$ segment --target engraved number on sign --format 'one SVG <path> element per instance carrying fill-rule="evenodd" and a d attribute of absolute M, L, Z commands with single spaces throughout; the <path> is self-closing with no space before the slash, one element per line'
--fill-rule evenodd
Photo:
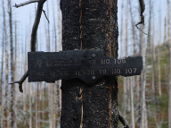
<path fill-rule="evenodd" d="M 108 59 L 102 59 L 101 62 L 101 64 L 112 64 L 110 63 L 117 64 L 125 64 L 126 62 L 126 60 L 124 59 L 119 60 L 117 59 L 112 59 L 114 60 Z"/>
<path fill-rule="evenodd" d="M 128 68 L 125 70 L 127 75 L 128 74 L 136 73 L 137 69 L 138 68 Z"/>
<path fill-rule="evenodd" d="M 121 73 L 120 69 L 115 68 L 117 69 L 112 69 L 112 74 L 120 74 Z"/>
<path fill-rule="evenodd" d="M 111 62 L 111 60 L 109 59 L 102 59 L 101 62 L 101 64 L 110 64 Z"/>

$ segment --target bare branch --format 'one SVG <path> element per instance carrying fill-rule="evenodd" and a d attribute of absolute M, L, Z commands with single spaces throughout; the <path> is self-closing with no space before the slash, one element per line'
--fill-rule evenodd
<path fill-rule="evenodd" d="M 119 120 L 122 124 L 124 127 L 125 128 L 129 128 L 129 127 L 126 120 L 119 114 Z"/>
<path fill-rule="evenodd" d="M 144 15 L 143 14 L 145 10 L 145 7 L 144 0 L 139 0 L 140 10 L 140 19 L 141 17 L 140 22 L 139 22 L 135 25 L 137 26 L 141 24 L 145 25 L 144 24 Z"/>
<path fill-rule="evenodd" d="M 149 34 L 144 32 L 141 28 L 139 28 L 137 24 L 135 25 L 138 30 L 139 30 L 144 34 L 148 36 L 151 36 Z"/>
<path fill-rule="evenodd" d="M 50 22 L 48 18 L 45 10 L 43 10 L 44 15 L 46 19 L 48 22 L 49 24 Z"/>
<path fill-rule="evenodd" d="M 30 0 L 19 4 L 15 4 L 14 7 L 18 8 L 26 5 L 34 3 L 39 2 L 39 0 Z"/>
<path fill-rule="evenodd" d="M 144 34 L 149 36 L 149 34 L 145 33 L 142 29 L 138 27 L 140 24 L 144 25 L 144 14 L 143 14 L 145 10 L 145 5 L 144 0 L 139 0 L 140 10 L 140 21 L 135 25 L 138 30 L 139 30 Z"/>
<path fill-rule="evenodd" d="M 16 7 L 20 7 L 28 4 L 38 2 L 37 11 L 36 10 L 36 15 L 32 30 L 31 37 L 31 42 L 30 40 L 31 46 L 31 52 L 35 52 L 36 50 L 36 46 L 37 32 L 41 17 L 43 9 L 43 6 L 46 0 L 34 0 L 30 1 L 23 3 L 19 5 L 15 5 Z M 9 84 L 19 83 L 17 84 L 19 84 L 19 88 L 20 92 L 23 92 L 22 85 L 24 81 L 25 81 L 28 76 L 28 70 L 19 81 L 16 81 Z"/>
<path fill-rule="evenodd" d="M 15 84 L 15 83 L 19 84 L 19 91 L 22 92 L 23 92 L 23 90 L 22 85 L 24 81 L 25 81 L 28 76 L 28 70 L 22 77 L 19 81 L 17 81 L 9 83 L 10 84 Z"/>
<path fill-rule="evenodd" d="M 44 2 L 47 0 L 40 0 L 38 4 L 36 15 L 36 16 L 32 30 L 31 37 L 31 51 L 34 52 L 35 52 L 36 48 L 36 44 L 37 32 L 41 17 L 43 9 Z"/>

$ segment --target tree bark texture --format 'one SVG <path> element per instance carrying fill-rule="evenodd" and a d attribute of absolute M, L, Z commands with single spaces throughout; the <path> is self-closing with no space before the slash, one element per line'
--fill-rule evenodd
<path fill-rule="evenodd" d="M 90 0 L 92 1 L 84 0 L 61 0 L 61 7 L 63 18 L 63 42 L 63 50 L 84 49 L 94 49 L 99 48 L 104 50 L 107 56 L 117 57 L 118 43 L 118 35 L 117 12 L 117 0 Z M 96 84 L 91 87 L 86 87 L 85 84 L 80 81 L 76 80 L 62 81 L 62 105 L 61 128 L 66 128 L 117 128 L 118 119 L 117 96 L 117 80 L 114 76 L 109 78 L 104 78 L 101 83 Z"/>

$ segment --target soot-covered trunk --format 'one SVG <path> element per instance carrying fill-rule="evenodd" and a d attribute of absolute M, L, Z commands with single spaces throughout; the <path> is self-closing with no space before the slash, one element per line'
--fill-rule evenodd
<path fill-rule="evenodd" d="M 117 57 L 118 43 L 118 35 L 117 12 L 117 0 L 61 0 L 61 7 L 63 19 L 63 50 L 84 49 L 97 49 L 97 48 L 105 50 L 106 56 Z M 62 81 L 62 108 L 61 127 L 64 128 L 117 128 L 118 120 L 117 95 L 117 80 L 115 77 L 105 78 L 99 83 L 90 87 L 85 87 L 84 83 L 80 81 L 76 80 Z"/>

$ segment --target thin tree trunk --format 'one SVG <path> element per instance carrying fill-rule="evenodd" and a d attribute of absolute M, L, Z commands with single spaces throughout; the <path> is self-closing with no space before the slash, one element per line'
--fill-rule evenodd
<path fill-rule="evenodd" d="M 50 36 L 50 26 L 48 22 L 46 28 L 45 26 L 46 30 L 45 29 L 46 33 L 46 51 L 49 52 L 50 52 L 51 48 L 50 43 L 51 45 Z M 48 3 L 47 1 L 46 12 L 47 17 L 49 17 L 49 8 Z"/>
<path fill-rule="evenodd" d="M 156 84 L 155 80 L 156 76 L 156 58 L 155 51 L 154 40 L 152 43 L 152 89 L 154 96 L 154 101 L 156 104 Z"/>
<path fill-rule="evenodd" d="M 120 18 L 121 16 L 120 24 L 121 22 L 120 29 L 120 42 L 121 46 L 120 47 L 120 51 L 124 50 L 122 51 L 124 51 L 125 45 L 124 47 L 125 43 L 123 41 L 123 39 L 124 35 L 123 37 L 124 29 L 124 21 L 123 23 L 124 19 L 123 20 L 124 16 L 124 10 L 123 12 L 124 8 L 124 3 L 125 2 L 121 1 L 121 7 Z M 127 102 L 126 103 L 127 97 L 126 99 L 127 95 L 126 88 L 126 82 L 127 84 L 126 79 L 128 78 L 123 78 L 123 91 L 124 93 L 123 94 L 122 113 L 125 118 L 126 114 L 126 110 Z M 123 52 L 121 52 L 120 56 L 125 56 L 125 53 Z"/>
<path fill-rule="evenodd" d="M 15 73 L 14 64 L 14 46 L 13 41 L 14 43 L 13 38 L 13 21 L 12 12 L 13 14 L 12 9 L 12 5 L 11 0 L 8 0 L 8 7 L 9 11 L 8 9 L 9 19 L 9 32 L 10 36 L 9 34 L 10 40 L 10 54 L 9 58 L 10 56 L 9 75 L 10 73 L 9 77 L 9 81 L 14 81 L 14 71 Z M 15 97 L 15 86 L 13 85 L 11 85 L 10 94 L 11 95 L 10 98 L 10 115 L 9 124 L 11 128 L 15 128 L 16 126 L 16 117 L 14 108 L 15 106 L 14 107 Z"/>
<path fill-rule="evenodd" d="M 124 101 L 125 105 L 124 103 L 124 108 L 123 112 L 126 117 L 126 112 L 130 110 L 129 101 L 130 101 L 129 92 L 129 78 L 124 78 Z M 125 28 L 125 34 L 124 32 L 125 39 L 123 43 L 126 44 L 124 46 L 125 50 L 124 48 L 125 54 L 124 56 L 127 57 L 128 55 L 128 15 L 126 15 L 125 20 L 125 25 L 124 30 Z M 126 3 L 126 11 L 124 12 L 128 13 L 128 0 Z"/>
<path fill-rule="evenodd" d="M 171 5 L 169 0 L 167 0 L 167 9 L 168 17 L 167 21 L 168 25 L 168 32 L 167 36 L 168 38 L 169 52 L 169 82 L 168 89 L 169 87 L 168 92 L 169 97 L 169 101 L 168 105 L 169 103 L 168 108 L 168 127 L 170 128 L 171 126 L 171 36 L 170 38 L 171 30 L 171 23 L 170 19 L 171 19 L 170 17 L 171 13 L 170 12 L 171 8 L 170 7 Z"/>
<path fill-rule="evenodd" d="M 158 87 L 158 93 L 160 97 L 162 95 L 161 84 L 161 79 L 160 81 L 161 77 L 161 76 L 160 72 L 161 74 L 160 67 L 160 52 L 159 54 L 160 50 L 159 47 L 156 49 L 156 51 L 157 57 L 156 55 L 157 59 L 156 57 L 157 63 L 156 61 L 157 65 L 157 77 L 158 83 L 157 81 L 158 85 L 157 83 Z M 162 20 L 161 22 L 162 18 L 162 12 L 160 11 L 159 14 L 159 22 L 158 27 L 159 25 L 159 30 L 162 30 Z M 164 42 L 161 40 L 162 38 L 161 34 L 162 36 L 162 31 L 159 31 L 159 34 L 158 45 L 160 45 L 161 42 Z M 160 2 L 160 10 L 161 10 L 162 6 L 161 8 L 162 5 L 162 2 Z"/>
<path fill-rule="evenodd" d="M 161 72 L 160 59 L 160 51 L 158 47 L 157 49 L 157 62 L 158 66 L 157 64 L 158 74 L 158 91 L 160 97 L 162 94 L 161 80 Z"/>
<path fill-rule="evenodd" d="M 36 89 L 36 98 L 35 96 L 36 100 L 36 117 L 35 115 L 36 119 L 36 128 L 40 128 L 40 121 L 39 112 L 39 108 L 40 104 L 39 106 L 40 100 L 39 98 L 40 94 L 40 83 L 39 83 L 35 86 L 37 86 Z"/>
<path fill-rule="evenodd" d="M 4 87 L 5 87 L 4 91 L 3 104 L 2 102 L 3 106 L 6 106 L 2 111 L 3 112 L 2 116 L 3 114 L 2 119 L 2 125 L 0 126 L 8 128 L 8 127 L 7 123 L 8 125 L 7 115 L 8 111 L 7 113 L 7 102 L 8 90 L 8 85 L 7 87 L 8 83 L 8 67 L 9 69 L 8 64 L 9 58 L 8 49 L 9 45 L 7 39 L 7 34 L 6 25 L 7 27 L 6 22 L 6 17 L 5 10 L 6 12 L 5 7 L 5 2 L 6 1 L 2 0 L 3 19 L 4 33 L 4 39 L 5 37 L 4 42 L 5 55 L 4 68 L 4 72 L 5 70 L 4 75 Z"/>
<path fill-rule="evenodd" d="M 48 112 L 49 122 L 49 128 L 54 128 L 52 127 L 53 125 L 52 117 L 53 113 L 53 96 L 52 98 L 53 92 L 53 84 L 48 84 L 48 106 L 49 114 Z"/>
<path fill-rule="evenodd" d="M 142 50 L 141 48 L 141 53 L 143 57 L 143 69 L 141 77 L 141 95 L 140 93 L 141 97 L 141 117 L 140 124 L 140 128 L 148 128 L 147 116 L 147 112 L 146 99 L 146 45 L 144 41 L 144 38 L 143 33 L 140 33 L 140 40 L 141 46 Z"/>
<path fill-rule="evenodd" d="M 3 26 L 2 41 L 2 54 L 1 65 L 1 69 L 2 69 L 0 73 L 0 78 L 1 76 L 0 81 L 0 98 L 1 98 L 0 100 L 1 106 L 4 106 L 4 100 L 3 91 L 4 93 L 3 85 L 5 85 L 5 82 L 2 81 L 4 81 L 5 67 L 4 69 L 5 65 L 5 56 L 6 58 L 5 51 L 6 53 L 5 48 L 6 50 L 5 45 L 7 36 L 6 29 L 6 20 L 5 22 L 6 18 L 5 13 L 4 0 L 2 0 L 2 6 L 3 22 Z M 1 109 L 1 114 L 0 112 L 1 120 L 0 127 L 2 128 L 4 127 L 3 123 L 4 124 L 3 122 L 4 120 L 4 109 Z"/>
<path fill-rule="evenodd" d="M 1 66 L 0 70 L 1 68 L 0 75 L 0 105 L 2 105 L 2 99 L 3 93 L 2 95 L 3 91 L 3 82 L 4 84 L 3 80 L 3 77 L 4 73 L 3 75 L 4 69 L 4 60 L 5 56 L 4 58 L 5 49 L 4 51 L 5 42 L 4 44 L 5 40 L 5 35 L 3 31 L 2 35 L 2 39 L 1 44 L 2 42 L 1 47 L 2 45 L 1 50 L 2 50 L 1 53 L 1 61 L 0 62 L 1 62 L 0 66 Z M 4 27 L 3 30 L 4 32 Z M 2 113 L 1 112 L 1 114 L 2 114 Z"/>
<path fill-rule="evenodd" d="M 135 122 L 134 109 L 134 92 L 133 88 L 135 87 L 135 77 L 131 77 L 133 78 L 130 78 L 130 83 L 131 81 L 130 85 L 130 89 L 131 93 L 130 91 L 131 95 L 131 128 L 135 128 Z"/>
<path fill-rule="evenodd" d="M 165 15 L 164 22 L 164 43 L 166 43 L 167 37 L 167 19 Z"/>
<path fill-rule="evenodd" d="M 171 126 L 171 78 L 170 80 L 171 76 L 171 41 L 169 41 L 169 93 L 168 91 L 169 95 L 169 103 L 168 110 L 169 108 L 168 113 L 169 117 L 168 122 L 168 128 L 170 128 Z"/>
<path fill-rule="evenodd" d="M 1 55 L 2 55 L 1 61 L 1 65 L 0 78 L 0 105 L 3 106 L 3 89 L 4 81 L 3 83 L 4 77 L 4 57 L 5 59 L 4 54 L 5 52 L 4 47 L 5 43 L 4 45 L 5 39 L 4 40 L 4 35 L 3 33 L 2 46 L 2 51 Z M 0 114 L 0 127 L 2 128 L 3 126 L 3 109 L 1 109 Z"/>
<path fill-rule="evenodd" d="M 124 28 L 124 21 L 123 23 L 124 19 L 124 10 L 123 12 L 124 8 L 124 3 L 125 2 L 121 1 L 121 7 L 120 18 L 121 16 L 120 24 L 121 22 L 120 29 L 120 37 L 119 35 L 120 39 L 120 43 L 121 47 L 120 45 L 120 51 L 124 50 L 121 48 L 124 48 L 123 38 Z M 124 56 L 124 54 L 122 51 L 120 56 Z"/>
<path fill-rule="evenodd" d="M 29 97 L 30 95 L 29 100 L 29 128 L 32 128 L 33 121 L 32 120 L 32 86 L 29 86 Z"/>

